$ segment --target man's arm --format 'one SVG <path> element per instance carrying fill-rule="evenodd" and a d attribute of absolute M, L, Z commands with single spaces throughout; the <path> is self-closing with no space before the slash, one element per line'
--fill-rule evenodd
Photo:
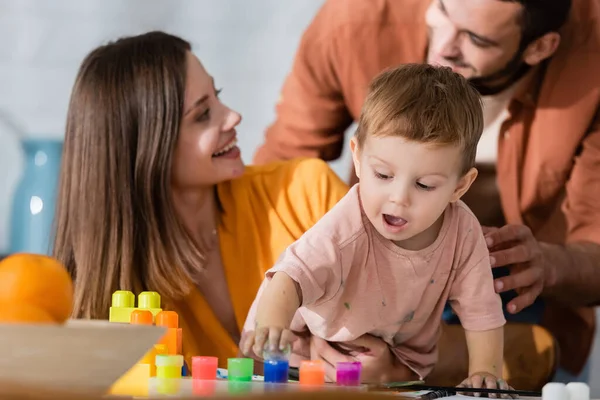
<path fill-rule="evenodd" d="M 600 244 L 579 242 L 563 246 L 544 243 L 540 243 L 548 272 L 548 276 L 544 286 L 543 295 L 552 297 L 563 303 L 578 306 L 595 306 L 600 304 Z"/>
<path fill-rule="evenodd" d="M 254 163 L 261 164 L 275 160 L 299 157 L 314 157 L 329 161 L 339 158 L 343 147 L 345 130 L 354 122 L 347 109 L 338 76 L 340 58 L 344 56 L 338 47 L 341 35 L 335 21 L 340 8 L 344 6 L 344 2 L 327 0 L 302 36 L 290 73 L 284 83 L 276 109 L 276 121 L 266 129 L 265 141 L 258 149 L 254 157 Z"/>
<path fill-rule="evenodd" d="M 495 285 L 498 292 L 515 289 L 519 290 L 519 295 L 508 304 L 508 312 L 515 313 L 532 304 L 536 297 L 541 294 L 574 306 L 592 306 L 600 304 L 600 112 L 599 110 L 591 129 L 583 142 L 580 154 L 575 159 L 573 168 L 566 189 L 566 195 L 562 208 L 567 224 L 566 244 L 562 245 L 538 242 L 528 227 L 521 225 L 508 225 L 498 229 L 491 229 L 486 233 L 493 267 L 517 264 L 518 268 L 508 276 L 496 279 Z M 510 248 L 496 251 L 493 248 L 507 243 L 511 244 Z"/>
<path fill-rule="evenodd" d="M 568 223 L 567 242 L 565 246 L 542 244 L 542 252 L 549 271 L 544 293 L 571 304 L 584 306 L 591 305 L 596 305 L 600 303 L 600 110 L 598 110 L 592 130 L 587 136 L 582 145 L 582 151 L 576 158 L 571 176 L 567 185 L 567 194 L 563 208 Z"/>

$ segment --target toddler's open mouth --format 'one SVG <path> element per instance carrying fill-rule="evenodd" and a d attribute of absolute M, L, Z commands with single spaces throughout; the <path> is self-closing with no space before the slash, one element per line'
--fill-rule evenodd
<path fill-rule="evenodd" d="M 408 221 L 400 217 L 395 216 L 388 214 L 383 214 L 382 216 L 384 228 L 389 232 L 393 234 L 397 234 L 403 230 L 408 222 Z"/>
<path fill-rule="evenodd" d="M 400 227 L 404 226 L 407 222 L 405 219 L 391 215 L 387 214 L 383 214 L 384 221 L 389 225 L 395 227 Z"/>

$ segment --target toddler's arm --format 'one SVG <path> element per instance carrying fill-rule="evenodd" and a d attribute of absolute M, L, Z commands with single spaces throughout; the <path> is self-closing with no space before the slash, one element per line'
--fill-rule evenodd
<path fill-rule="evenodd" d="M 260 357 L 265 344 L 268 343 L 271 350 L 274 351 L 278 349 L 282 350 L 295 339 L 294 335 L 288 329 L 297 310 L 302 302 L 302 298 L 299 285 L 284 272 L 276 272 L 270 281 L 266 286 L 257 306 L 254 331 L 249 333 L 243 345 L 243 353 L 247 355 L 252 351 Z"/>
<path fill-rule="evenodd" d="M 480 331 L 475 331 L 465 330 L 467 344 L 469 355 L 469 375 L 472 387 L 482 387 L 495 388 L 502 385 L 498 378 L 502 377 L 503 357 L 503 327 L 493 329 Z"/>
<path fill-rule="evenodd" d="M 501 299 L 499 295 L 495 292 L 489 254 L 483 233 L 478 221 L 470 214 L 462 222 L 458 243 L 461 250 L 459 264 L 449 297 L 450 303 L 458 316 L 465 331 L 469 354 L 469 376 L 460 386 L 496 388 L 506 388 L 506 382 L 502 380 L 503 364 L 503 329 L 506 322 L 503 312 Z"/>
<path fill-rule="evenodd" d="M 245 355 L 254 358 L 262 358 L 263 347 L 267 340 L 272 349 L 284 348 L 296 339 L 290 328 L 298 309 L 302 306 L 310 306 L 318 302 L 325 301 L 338 290 L 347 272 L 341 260 L 337 243 L 326 234 L 321 234 L 313 228 L 305 233 L 300 239 L 289 246 L 283 253 L 273 268 L 266 272 L 266 276 L 248 313 L 242 334 L 240 348 Z"/>

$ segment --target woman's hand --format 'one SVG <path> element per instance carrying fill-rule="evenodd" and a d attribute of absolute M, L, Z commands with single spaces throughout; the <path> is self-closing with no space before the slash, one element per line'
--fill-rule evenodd
<path fill-rule="evenodd" d="M 418 379 L 414 373 L 409 368 L 395 360 L 395 356 L 390 350 L 388 345 L 382 340 L 371 335 L 366 334 L 353 341 L 340 344 L 336 342 L 335 348 L 325 340 L 311 335 L 310 344 L 310 349 L 311 359 L 319 359 L 324 362 L 326 375 L 326 379 L 331 382 L 335 382 L 336 378 L 336 366 L 338 362 L 354 362 L 359 361 L 362 365 L 361 381 L 367 383 L 379 383 L 397 381 L 413 380 Z"/>

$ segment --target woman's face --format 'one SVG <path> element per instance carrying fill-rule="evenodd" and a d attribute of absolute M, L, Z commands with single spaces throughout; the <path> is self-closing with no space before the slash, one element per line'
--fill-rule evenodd
<path fill-rule="evenodd" d="M 180 131 L 173 158 L 173 183 L 176 188 L 183 189 L 213 185 L 240 176 L 244 170 L 244 165 L 241 159 L 240 150 L 237 146 L 237 139 L 235 127 L 240 123 L 241 117 L 238 113 L 230 109 L 220 101 L 212 78 L 205 70 L 200 62 L 192 53 L 188 51 L 187 60 L 187 77 L 183 115 L 180 126 Z"/>

